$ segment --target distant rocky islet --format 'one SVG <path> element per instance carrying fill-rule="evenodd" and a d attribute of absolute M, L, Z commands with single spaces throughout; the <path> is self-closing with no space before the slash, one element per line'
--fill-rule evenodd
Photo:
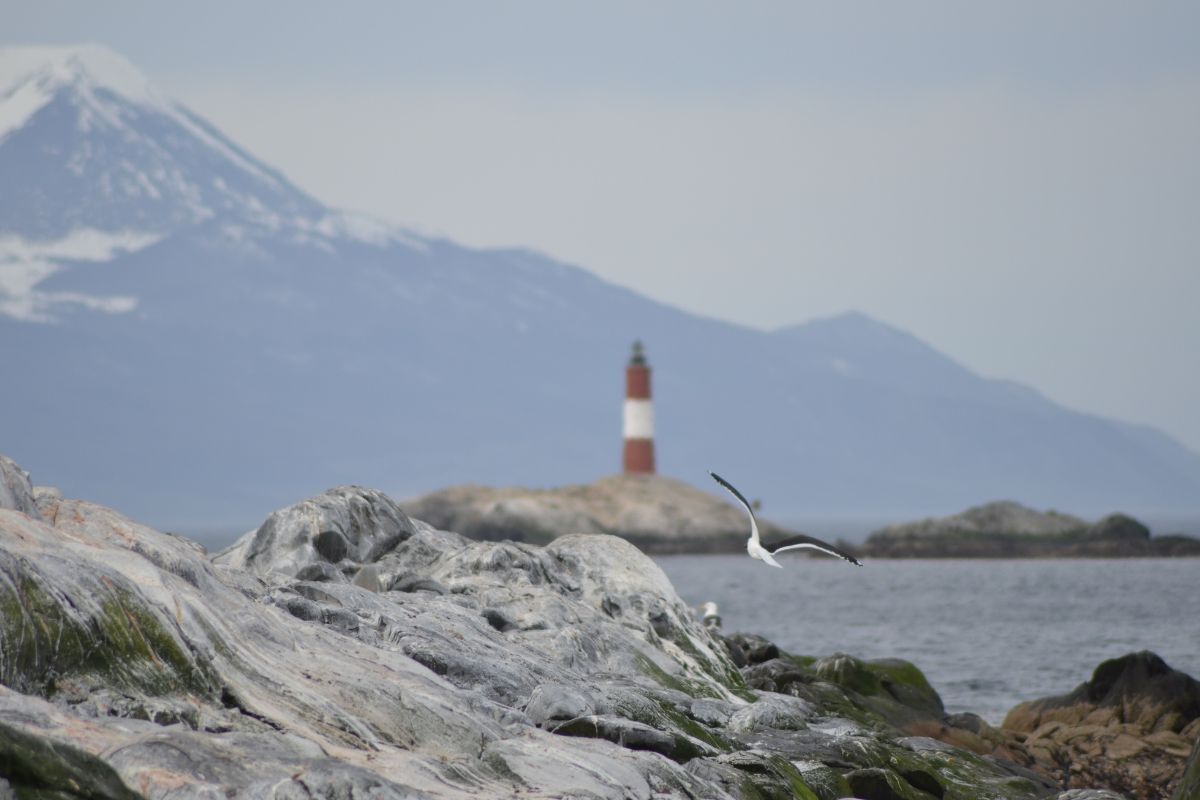
<path fill-rule="evenodd" d="M 743 548 L 750 528 L 745 512 L 706 492 L 669 477 L 653 474 L 617 474 L 586 484 L 547 489 L 497 488 L 473 485 L 454 486 L 401 503 L 409 514 L 445 530 L 453 530 L 474 539 L 524 541 L 542 545 L 565 533 L 607 534 L 619 536 L 651 554 L 711 552 L 734 552 Z M 784 535 L 785 529 L 768 522 L 761 523 L 764 535 Z"/>
<path fill-rule="evenodd" d="M 33 486 L 21 468 L 0 457 L 0 790 L 21 797 L 171 797 L 386 798 L 479 797 L 900 798 L 904 800 L 1191 798 L 1198 792 L 1196 683 L 1145 653 L 1106 663 L 1076 692 L 1014 709 L 1011 726 L 996 728 L 969 714 L 950 715 L 917 667 L 903 660 L 795 656 L 752 634 L 728 635 L 701 623 L 650 559 L 617 536 L 567 534 L 546 544 L 474 541 L 413 519 L 385 494 L 360 487 L 340 487 L 276 512 L 228 550 L 212 557 L 188 540 L 139 525 L 106 508 Z"/>
<path fill-rule="evenodd" d="M 409 513 L 432 524 L 481 540 L 514 540 L 545 544 L 565 532 L 600 533 L 621 536 L 649 554 L 730 553 L 743 551 L 750 526 L 743 510 L 683 482 L 663 476 L 622 474 L 606 477 L 589 484 L 546 489 L 508 488 L 462 485 L 433 492 L 402 503 Z M 888 526 L 873 533 L 863 545 L 841 543 L 842 547 L 862 557 L 885 558 L 1155 557 L 1170 556 L 1200 556 L 1200 540 L 1182 535 L 1153 536 L 1144 524 L 1125 514 L 1111 514 L 1094 523 L 1056 511 L 1039 512 L 1011 501 L 999 501 L 971 508 L 959 514 Z M 781 539 L 795 532 L 760 518 L 759 525 L 765 541 Z"/>
<path fill-rule="evenodd" d="M 1200 556 L 1200 540 L 1182 535 L 1152 536 L 1148 527 L 1130 516 L 1118 513 L 1111 514 L 1093 523 L 1055 511 L 1038 512 L 1011 501 L 1001 501 L 971 508 L 959 514 L 886 527 L 872 534 L 859 550 L 866 556 L 878 558 L 1019 558 L 1042 557 L 1139 557 Z"/>

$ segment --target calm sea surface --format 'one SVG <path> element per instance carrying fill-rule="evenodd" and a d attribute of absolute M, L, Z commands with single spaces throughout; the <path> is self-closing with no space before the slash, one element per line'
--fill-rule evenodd
<path fill-rule="evenodd" d="M 875 560 L 860 568 L 830 559 L 789 558 L 779 570 L 740 556 L 666 556 L 656 558 L 684 600 L 695 607 L 709 599 L 718 603 L 725 632 L 759 633 L 792 653 L 820 656 L 842 651 L 866 659 L 892 656 L 908 659 L 922 669 L 951 712 L 974 711 L 995 724 L 1019 701 L 1068 692 L 1086 679 L 1101 661 L 1145 648 L 1160 654 L 1171 666 L 1200 679 L 1200 559 L 1046 560 Z"/>

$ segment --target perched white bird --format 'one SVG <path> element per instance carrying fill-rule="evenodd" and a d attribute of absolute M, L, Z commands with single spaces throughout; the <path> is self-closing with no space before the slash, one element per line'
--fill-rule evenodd
<path fill-rule="evenodd" d="M 802 534 L 788 538 L 769 548 L 762 545 L 754 514 L 751 505 L 741 493 L 732 485 L 714 472 L 710 472 L 711 477 L 740 501 L 750 515 L 751 529 L 750 537 L 747 543 L 747 551 L 750 557 L 763 561 L 771 566 L 782 567 L 773 557 L 787 550 L 806 548 L 814 549 L 843 559 L 855 565 L 862 566 L 857 559 L 841 550 L 821 540 Z"/>
<path fill-rule="evenodd" d="M 712 601 L 706 601 L 700 608 L 702 622 L 706 628 L 718 630 L 721 628 L 722 621 L 718 611 L 718 607 L 716 603 Z"/>

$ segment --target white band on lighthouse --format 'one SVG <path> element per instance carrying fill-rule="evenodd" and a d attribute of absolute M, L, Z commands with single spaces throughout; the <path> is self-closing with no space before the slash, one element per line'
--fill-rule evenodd
<path fill-rule="evenodd" d="M 653 439 L 653 410 L 652 401 L 645 399 L 625 399 L 624 404 L 624 439 Z"/>

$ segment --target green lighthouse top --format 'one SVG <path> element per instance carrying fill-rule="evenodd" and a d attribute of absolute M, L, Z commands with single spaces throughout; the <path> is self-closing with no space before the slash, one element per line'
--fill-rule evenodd
<path fill-rule="evenodd" d="M 632 355 L 630 361 L 630 365 L 646 365 L 646 361 L 643 344 L 640 340 L 636 340 L 632 346 Z"/>

